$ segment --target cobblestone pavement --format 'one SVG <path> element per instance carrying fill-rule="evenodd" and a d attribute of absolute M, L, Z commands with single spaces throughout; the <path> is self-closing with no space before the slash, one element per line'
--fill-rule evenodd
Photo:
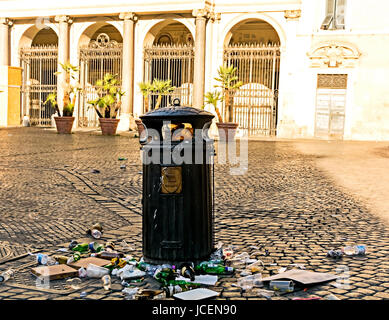
<path fill-rule="evenodd" d="M 105 291 L 98 280 L 84 281 L 79 291 L 67 287 L 64 280 L 52 281 L 49 289 L 38 285 L 29 271 L 34 264 L 31 257 L 25 255 L 28 251 L 41 250 L 53 255 L 56 249 L 67 246 L 71 239 L 85 239 L 85 229 L 95 222 L 101 222 L 105 230 L 102 242 L 109 240 L 118 245 L 124 240 L 134 248 L 131 254 L 141 258 L 141 189 L 142 179 L 138 140 L 123 136 L 107 137 L 86 133 L 59 135 L 53 131 L 35 128 L 0 129 L 0 270 L 13 267 L 17 271 L 14 279 L 0 285 L 0 299 L 80 299 L 80 292 L 85 291 L 88 295 L 84 299 L 123 299 L 120 282 L 114 283 L 111 291 Z M 370 213 L 363 204 L 358 202 L 349 194 L 333 184 L 315 164 L 315 155 L 302 154 L 289 141 L 250 141 L 248 172 L 244 175 L 229 175 L 229 165 L 215 165 L 215 239 L 235 246 L 237 254 L 246 251 L 253 257 L 261 259 L 266 264 L 263 276 L 278 272 L 279 268 L 288 266 L 293 263 L 304 264 L 307 270 L 343 275 L 340 270 L 349 272 L 349 285 L 338 288 L 335 281 L 306 288 L 299 288 L 295 293 L 275 296 L 271 299 L 290 299 L 297 296 L 307 297 L 312 295 L 323 297 L 331 293 L 341 299 L 383 300 L 389 298 L 389 229 L 384 222 Z M 240 276 L 238 271 L 234 276 L 220 277 L 218 282 L 212 289 L 221 293 L 217 299 L 263 299 L 253 291 L 244 292 L 235 284 Z M 365 257 L 346 257 L 336 261 L 326 257 L 328 250 L 355 243 L 366 244 L 368 253 Z M 120 169 L 121 163 L 126 163 L 126 170 Z M 119 157 L 129 158 L 124 162 L 118 161 Z"/>

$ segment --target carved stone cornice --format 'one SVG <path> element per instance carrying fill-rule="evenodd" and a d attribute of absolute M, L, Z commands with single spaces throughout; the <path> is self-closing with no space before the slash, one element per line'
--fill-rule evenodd
<path fill-rule="evenodd" d="M 13 20 L 8 19 L 10 18 L 5 18 L 4 17 L 0 18 L 0 24 L 9 26 L 9 27 L 13 26 Z"/>
<path fill-rule="evenodd" d="M 219 22 L 221 19 L 221 13 L 219 12 L 215 13 L 217 12 L 212 11 L 210 13 L 209 11 L 208 18 L 211 20 L 209 21 L 215 22 Z"/>
<path fill-rule="evenodd" d="M 347 44 L 333 43 L 327 43 L 315 47 L 309 52 L 307 54 L 311 61 L 311 67 L 320 67 L 322 68 L 329 67 L 333 68 L 338 67 L 354 67 L 361 54 L 356 48 L 351 46 Z"/>
<path fill-rule="evenodd" d="M 203 9 L 194 9 L 192 12 L 192 16 L 196 18 L 197 19 L 206 19 L 210 18 L 210 13 L 209 9 L 205 8 Z"/>
<path fill-rule="evenodd" d="M 123 12 L 119 14 L 119 19 L 124 20 L 133 20 L 131 21 L 136 22 L 138 20 L 138 16 L 135 13 L 131 12 Z"/>
<path fill-rule="evenodd" d="M 299 19 L 301 16 L 301 10 L 286 10 L 285 9 L 284 14 L 285 19 L 290 20 L 299 20 Z"/>
<path fill-rule="evenodd" d="M 69 16 L 63 15 L 59 15 L 55 16 L 54 20 L 59 23 L 69 23 L 69 24 L 73 22 L 73 21 Z"/>

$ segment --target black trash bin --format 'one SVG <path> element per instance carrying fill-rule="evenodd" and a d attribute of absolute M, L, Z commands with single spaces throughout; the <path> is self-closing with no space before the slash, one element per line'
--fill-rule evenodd
<path fill-rule="evenodd" d="M 157 264 L 167 263 L 174 264 L 191 261 L 197 263 L 209 257 L 213 249 L 213 168 L 214 146 L 213 140 L 208 137 L 207 131 L 212 121 L 213 115 L 206 111 L 189 107 L 181 107 L 176 105 L 155 110 L 140 117 L 145 127 L 145 135 L 140 137 L 143 163 L 143 197 L 142 201 L 143 211 L 143 257 L 146 262 Z"/>

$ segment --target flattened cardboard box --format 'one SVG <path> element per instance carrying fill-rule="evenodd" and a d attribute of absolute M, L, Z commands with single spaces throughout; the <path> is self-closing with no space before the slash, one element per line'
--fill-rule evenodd
<path fill-rule="evenodd" d="M 69 264 L 69 266 L 77 269 L 77 270 L 81 268 L 82 267 L 86 269 L 89 264 L 93 264 L 100 267 L 103 267 L 111 263 L 110 262 L 109 260 L 93 257 L 87 257 L 89 258 L 81 259 L 73 263 Z"/>
<path fill-rule="evenodd" d="M 35 275 L 39 277 L 49 277 L 49 280 L 54 280 L 61 279 L 78 275 L 78 271 L 74 268 L 71 267 L 64 264 L 58 264 L 60 265 L 46 266 L 42 266 L 34 268 L 31 269 L 31 272 Z"/>

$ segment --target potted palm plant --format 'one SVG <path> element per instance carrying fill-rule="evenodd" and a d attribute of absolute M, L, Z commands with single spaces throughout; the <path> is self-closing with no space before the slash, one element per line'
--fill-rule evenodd
<path fill-rule="evenodd" d="M 139 88 L 141 92 L 144 97 L 144 109 L 143 107 L 144 113 L 147 113 L 149 110 L 149 96 L 154 92 L 154 88 L 152 84 L 153 83 L 147 82 L 140 82 L 142 83 L 138 83 Z"/>
<path fill-rule="evenodd" d="M 100 125 L 103 135 L 112 135 L 116 134 L 117 127 L 120 119 L 116 119 L 119 110 L 121 105 L 121 99 L 124 94 L 121 90 L 119 80 L 117 79 L 117 75 L 107 73 L 104 77 L 96 82 L 96 87 L 98 98 L 94 100 L 88 101 L 88 102 L 95 110 L 99 118 Z"/>
<path fill-rule="evenodd" d="M 150 94 L 157 93 L 158 95 L 156 104 L 154 109 L 158 109 L 161 105 L 163 96 L 169 93 L 174 91 L 175 87 L 171 86 L 171 80 L 164 80 L 154 79 L 152 83 L 148 82 L 144 82 L 138 83 L 139 88 L 141 92 L 144 97 L 144 109 L 145 113 L 149 111 L 149 100 Z M 135 119 L 139 135 L 140 137 L 144 129 L 144 125 L 140 119 Z"/>
<path fill-rule="evenodd" d="M 218 71 L 218 77 L 213 78 L 220 83 L 214 87 L 221 88 L 223 93 L 223 98 L 228 117 L 228 122 L 224 122 L 220 121 L 216 124 L 219 130 L 219 137 L 223 138 L 224 136 L 228 140 L 234 140 L 235 134 L 238 124 L 233 122 L 233 98 L 236 91 L 244 84 L 240 80 L 239 82 L 236 73 L 237 68 L 232 65 L 228 66 L 223 65 L 219 67 Z"/>
<path fill-rule="evenodd" d="M 78 82 L 78 67 L 74 66 L 68 62 L 64 64 L 60 63 L 63 72 L 56 72 L 55 75 L 63 73 L 65 74 L 65 80 L 63 84 L 64 91 L 63 104 L 63 108 L 62 115 L 58 106 L 57 97 L 56 91 L 48 95 L 46 101 L 43 103 L 45 104 L 49 102 L 55 108 L 57 115 L 54 119 L 55 119 L 58 134 L 59 133 L 65 133 L 70 134 L 71 132 L 74 120 L 73 114 L 77 92 L 81 90 L 80 85 Z"/>
<path fill-rule="evenodd" d="M 162 97 L 165 95 L 169 94 L 169 93 L 174 91 L 175 87 L 171 85 L 171 80 L 164 80 L 154 79 L 151 85 L 152 85 L 152 88 L 153 92 L 158 93 L 157 103 L 156 104 L 154 108 L 154 109 L 158 109 L 160 106 L 162 101 Z"/>
<path fill-rule="evenodd" d="M 144 108 L 143 106 L 144 113 L 147 113 L 149 110 L 149 96 L 154 92 L 154 88 L 152 84 L 153 83 L 147 82 L 140 82 L 142 83 L 138 83 L 139 88 L 144 98 Z M 144 126 L 141 120 L 139 119 L 135 119 L 135 123 L 136 123 L 139 135 L 139 137 L 142 133 L 144 129 Z"/>

